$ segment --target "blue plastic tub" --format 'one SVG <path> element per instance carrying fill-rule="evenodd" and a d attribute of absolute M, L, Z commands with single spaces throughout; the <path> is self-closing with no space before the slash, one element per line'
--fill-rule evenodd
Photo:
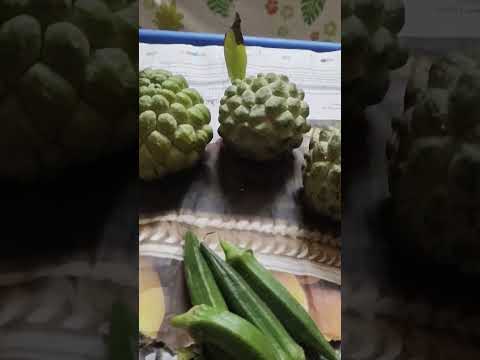
<path fill-rule="evenodd" d="M 224 38 L 224 34 L 200 33 L 182 32 L 157 30 L 139 29 L 139 40 L 141 43 L 158 44 L 183 44 L 197 46 L 223 46 Z M 270 48 L 295 49 L 302 50 L 309 50 L 317 52 L 325 52 L 342 50 L 339 43 L 296 40 L 244 36 L 245 46 L 256 46 Z"/>

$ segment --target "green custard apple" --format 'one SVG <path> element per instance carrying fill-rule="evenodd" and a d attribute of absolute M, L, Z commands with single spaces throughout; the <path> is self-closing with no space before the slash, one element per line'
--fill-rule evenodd
<path fill-rule="evenodd" d="M 342 207 L 341 198 L 341 129 L 334 127 L 312 128 L 312 134 L 309 145 L 308 150 L 305 154 L 305 165 L 303 168 L 303 176 L 304 194 L 305 200 L 309 208 L 321 215 L 329 217 L 337 221 L 341 220 L 341 211 Z"/>
<path fill-rule="evenodd" d="M 480 68 L 477 60 L 462 55 L 455 54 L 436 58 L 421 58 L 415 61 L 406 96 L 407 107 L 403 117 L 393 123 L 393 136 L 388 146 L 389 172 L 389 185 L 392 199 L 395 224 L 403 239 L 408 240 L 424 255 L 440 263 L 453 265 L 465 270 L 479 269 L 478 262 L 480 254 Z"/>
<path fill-rule="evenodd" d="M 362 118 L 359 113 L 364 111 L 366 107 L 381 102 L 388 90 L 390 82 L 389 77 L 392 70 L 397 69 L 407 63 L 409 53 L 399 44 L 398 35 L 404 25 L 405 19 L 405 9 L 403 0 L 342 0 L 342 111 L 347 122 Z"/>
<path fill-rule="evenodd" d="M 134 145 L 136 137 L 135 115 L 137 110 L 135 101 L 138 79 L 137 63 L 138 59 L 138 1 L 128 0 L 0 0 L 0 178 L 27 181 L 53 176 L 69 166 L 92 161 Z"/>
<path fill-rule="evenodd" d="M 204 151 L 206 146 L 213 139 L 213 132 L 210 125 L 211 115 L 202 97 L 196 90 L 189 88 L 186 79 L 180 75 L 174 75 L 168 71 L 147 69 L 140 72 L 139 85 L 139 177 L 147 181 L 159 179 L 166 175 L 190 168 L 195 165 Z"/>
<path fill-rule="evenodd" d="M 220 102 L 219 117 L 220 126 L 219 133 L 227 147 L 231 148 L 240 156 L 257 161 L 265 161 L 274 159 L 300 146 L 303 140 L 303 135 L 310 130 L 310 125 L 307 119 L 309 112 L 309 107 L 304 99 L 305 93 L 289 80 L 287 76 L 270 73 L 246 78 L 242 80 L 236 79 L 232 81 L 232 85 L 227 88 Z"/>

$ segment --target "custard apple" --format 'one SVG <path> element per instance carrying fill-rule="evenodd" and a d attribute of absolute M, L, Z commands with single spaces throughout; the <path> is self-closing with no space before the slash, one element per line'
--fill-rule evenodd
<path fill-rule="evenodd" d="M 210 125 L 211 115 L 202 97 L 196 90 L 189 88 L 186 79 L 180 75 L 173 75 L 168 71 L 147 69 L 140 72 L 139 85 L 139 174 L 141 179 L 148 180 L 160 179 L 168 174 L 184 170 L 193 166 L 200 158 L 204 151 L 206 146 L 213 138 L 213 132 Z"/>
<path fill-rule="evenodd" d="M 405 20 L 405 8 L 402 0 L 342 0 L 342 101 L 343 111 L 347 114 L 346 121 L 351 121 L 358 118 L 358 113 L 364 111 L 366 107 L 381 102 L 389 87 L 389 72 L 406 64 L 408 57 L 408 53 L 399 43 L 398 34 L 403 27 Z"/>
<path fill-rule="evenodd" d="M 255 77 L 248 77 L 243 80 L 233 80 L 232 85 L 227 88 L 220 102 L 219 117 L 220 126 L 219 133 L 227 147 L 231 148 L 240 156 L 257 161 L 265 161 L 274 159 L 300 146 L 303 140 L 303 135 L 310 130 L 310 125 L 307 119 L 309 112 L 309 106 L 304 100 L 304 92 L 289 80 L 287 76 L 270 73 L 268 74 L 259 74 Z"/>
<path fill-rule="evenodd" d="M 134 145 L 136 129 L 135 121 L 136 107 L 138 47 L 138 2 L 129 0 L 0 0 L 0 177 L 24 181 L 48 178 L 73 165 L 92 161 Z"/>
<path fill-rule="evenodd" d="M 313 210 L 322 215 L 330 217 L 338 222 L 341 218 L 341 131 L 339 128 L 329 126 L 329 127 L 313 128 L 308 150 L 305 154 L 305 165 L 303 169 L 304 194 L 307 205 Z"/>
<path fill-rule="evenodd" d="M 480 254 L 480 69 L 476 60 L 455 54 L 425 61 L 423 57 L 414 63 L 413 79 L 410 80 L 406 97 L 407 108 L 403 117 L 393 123 L 393 136 L 388 145 L 387 152 L 389 163 L 389 185 L 392 198 L 394 220 L 402 239 L 410 240 L 422 255 L 426 255 L 437 262 L 458 266 L 463 269 L 480 270 L 478 261 Z"/>

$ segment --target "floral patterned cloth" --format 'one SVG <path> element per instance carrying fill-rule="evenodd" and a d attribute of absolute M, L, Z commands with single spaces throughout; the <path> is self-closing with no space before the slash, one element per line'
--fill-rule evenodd
<path fill-rule="evenodd" d="M 242 18 L 243 31 L 246 35 L 298 39 L 307 40 L 340 42 L 341 4 L 340 0 L 143 0 L 140 9 L 140 27 L 146 28 L 200 32 L 224 33 L 233 21 L 235 12 L 239 12 Z"/>

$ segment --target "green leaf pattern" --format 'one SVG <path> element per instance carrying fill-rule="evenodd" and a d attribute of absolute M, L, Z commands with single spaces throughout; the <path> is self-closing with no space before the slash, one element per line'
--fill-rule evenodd
<path fill-rule="evenodd" d="M 208 7 L 215 13 L 224 17 L 225 17 L 229 16 L 231 7 L 233 0 L 207 0 Z"/>
<path fill-rule="evenodd" d="M 196 12 L 191 7 L 202 7 L 208 9 L 213 16 L 217 17 L 216 21 L 212 19 L 212 32 L 220 32 L 224 30 L 224 20 L 234 15 L 236 10 L 242 15 L 244 8 L 258 6 L 258 19 L 248 20 L 262 23 L 261 16 L 266 16 L 264 24 L 267 32 L 271 26 L 271 36 L 299 38 L 306 38 L 316 41 L 339 41 L 340 7 L 340 0 L 331 0 L 327 10 L 327 0 L 251 0 L 247 1 L 237 0 L 205 0 L 201 1 L 183 0 L 141 0 L 145 11 L 153 15 L 152 24 L 143 27 L 153 27 L 171 30 L 181 30 L 185 29 L 192 30 L 190 24 L 184 24 L 184 17 L 182 12 Z M 298 26 L 298 21 L 303 22 L 305 26 Z M 177 1 L 179 9 L 174 6 Z M 338 4 L 338 10 L 334 7 Z"/>
<path fill-rule="evenodd" d="M 303 17 L 306 24 L 311 25 L 312 25 L 314 21 L 318 18 L 323 10 L 325 2 L 325 0 L 302 0 L 301 7 Z"/>
<path fill-rule="evenodd" d="M 160 5 L 155 11 L 153 23 L 160 29 L 165 30 L 171 30 L 176 31 L 180 30 L 184 27 L 183 22 L 183 14 L 177 11 L 176 0 L 171 0 L 170 3 L 165 2 Z"/>

